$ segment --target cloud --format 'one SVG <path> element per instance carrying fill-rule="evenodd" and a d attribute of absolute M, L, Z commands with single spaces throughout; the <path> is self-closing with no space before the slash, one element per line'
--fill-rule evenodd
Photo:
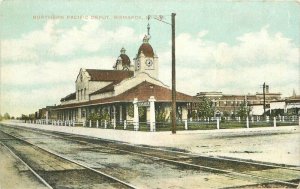
<path fill-rule="evenodd" d="M 31 113 L 47 105 L 58 104 L 61 98 L 75 91 L 75 80 L 80 68 L 89 68 L 112 69 L 112 62 L 115 61 L 115 57 L 108 57 L 94 56 L 90 57 L 73 59 L 68 61 L 45 61 L 42 65 L 29 62 L 25 62 L 18 64 L 4 64 L 1 68 L 1 85 L 2 89 L 1 104 L 1 110 L 8 112 L 17 116 L 23 113 Z"/>
<path fill-rule="evenodd" d="M 300 81 L 296 79 L 299 74 L 299 49 L 292 40 L 286 37 L 281 32 L 273 33 L 269 32 L 267 27 L 263 27 L 260 31 L 247 33 L 237 37 L 235 44 L 219 43 L 205 39 L 207 31 L 199 32 L 199 34 L 194 36 L 188 33 L 181 33 L 176 38 L 176 58 L 177 80 L 177 89 L 184 92 L 194 95 L 200 91 L 221 91 L 227 93 L 242 94 L 254 93 L 260 90 L 260 85 L 265 82 L 270 85 L 271 91 L 278 92 L 282 92 L 285 96 L 290 95 L 293 89 L 299 90 Z M 172 61 L 170 51 L 166 51 L 159 55 L 162 66 L 161 70 L 165 70 L 163 75 L 160 75 L 162 80 L 167 83 L 171 83 L 171 79 L 170 65 L 165 64 Z"/>
<path fill-rule="evenodd" d="M 233 47 L 234 55 L 236 59 L 240 60 L 240 65 L 249 64 L 272 64 L 276 63 L 299 64 L 299 50 L 296 45 L 291 42 L 291 40 L 283 36 L 283 34 L 279 32 L 272 35 L 268 32 L 267 27 L 263 27 L 260 32 L 252 33 L 247 33 L 236 39 L 241 43 L 237 46 Z"/>
<path fill-rule="evenodd" d="M 5 61 L 37 61 L 46 57 L 74 55 L 75 53 L 82 52 L 80 53 L 89 52 L 96 52 L 115 45 L 118 44 L 123 44 L 134 43 L 140 40 L 135 32 L 132 28 L 121 26 L 113 30 L 106 30 L 99 21 L 87 20 L 85 22 L 81 27 L 75 26 L 71 28 L 59 28 L 59 21 L 53 20 L 48 20 L 42 30 L 37 30 L 23 35 L 17 39 L 7 39 L 2 41 L 2 59 Z"/>
<path fill-rule="evenodd" d="M 42 30 L 39 30 L 33 31 L 27 34 L 22 35 L 21 38 L 17 39 L 6 39 L 2 41 L 2 45 L 1 46 L 2 50 L 2 54 L 1 54 L 3 62 L 4 61 L 18 61 L 37 60 L 39 57 L 39 53 L 42 47 L 47 47 L 54 43 L 55 35 L 55 31 L 54 26 L 59 22 L 51 20 L 47 22 Z"/>
<path fill-rule="evenodd" d="M 76 78 L 75 78 L 81 68 L 91 68 L 108 69 L 112 69 L 112 63 L 115 59 L 115 57 L 105 57 L 94 56 L 90 57 L 73 59 L 68 61 L 46 61 L 41 65 L 29 62 L 26 62 L 18 64 L 7 64 L 2 66 L 2 85 L 13 86 L 18 86 L 45 85 L 49 86 L 50 85 L 64 83 L 69 82 L 74 82 Z"/>
<path fill-rule="evenodd" d="M 30 113 L 44 106 L 59 102 L 60 98 L 74 91 L 75 89 L 75 80 L 80 68 L 111 69 L 116 58 L 100 52 L 108 49 L 105 48 L 134 44 L 140 41 L 139 36 L 132 28 L 121 26 L 111 30 L 105 29 L 99 21 L 86 21 L 80 26 L 75 26 L 71 28 L 64 28 L 60 27 L 60 22 L 51 20 L 45 23 L 44 28 L 24 34 L 18 38 L 14 39 L 3 39 L 1 46 L 2 50 L 1 77 L 1 106 L 0 113 L 6 111 L 16 115 L 23 113 Z"/>
<path fill-rule="evenodd" d="M 111 69 L 116 57 L 97 53 L 106 48 L 140 43 L 142 36 L 138 34 L 131 28 L 121 26 L 112 30 L 104 29 L 100 22 L 87 21 L 79 27 L 67 28 L 59 28 L 59 22 L 49 20 L 42 29 L 25 34 L 17 39 L 7 39 L 2 41 L 2 59 L 4 63 L 1 66 L 1 110 L 17 115 L 24 113 L 31 113 L 44 106 L 58 103 L 59 99 L 75 90 L 75 80 L 80 68 Z M 176 38 L 176 53 L 177 87 L 179 91 L 193 95 L 201 91 L 220 91 L 231 94 L 241 94 L 254 93 L 261 90 L 260 86 L 264 82 L 270 85 L 270 91 L 281 92 L 285 95 L 290 95 L 294 87 L 298 91 L 299 81 L 296 76 L 299 75 L 299 49 L 294 42 L 279 32 L 273 33 L 269 32 L 268 27 L 263 27 L 260 31 L 246 33 L 237 37 L 235 43 L 231 44 L 225 43 L 219 43 L 206 39 L 207 31 L 201 31 L 197 34 L 181 33 Z M 158 52 L 160 79 L 171 87 L 171 51 Z M 86 52 L 79 56 L 75 56 L 81 52 Z M 62 57 L 60 60 L 55 57 Z"/>

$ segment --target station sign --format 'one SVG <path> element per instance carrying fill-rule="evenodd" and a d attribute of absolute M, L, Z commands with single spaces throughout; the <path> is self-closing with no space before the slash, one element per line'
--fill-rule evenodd
<path fill-rule="evenodd" d="M 150 102 L 148 101 L 140 101 L 142 102 L 137 102 L 137 106 L 140 107 L 146 107 L 150 106 Z"/>

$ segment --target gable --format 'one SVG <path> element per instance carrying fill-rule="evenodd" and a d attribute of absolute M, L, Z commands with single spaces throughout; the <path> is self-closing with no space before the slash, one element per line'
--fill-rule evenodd
<path fill-rule="evenodd" d="M 76 84 L 77 82 L 81 82 L 85 80 L 90 80 L 90 76 L 86 71 L 85 69 L 81 68 L 76 78 L 76 82 L 75 80 Z"/>

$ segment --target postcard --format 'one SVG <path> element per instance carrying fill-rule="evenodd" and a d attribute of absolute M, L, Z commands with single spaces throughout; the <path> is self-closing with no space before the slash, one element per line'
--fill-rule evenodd
<path fill-rule="evenodd" d="M 185 0 L 148 1 L 124 0 L 64 0 L 60 1 L 46 0 L 0 0 L 0 74 L 0 189 L 23 188 L 215 188 L 299 188 L 300 174 L 300 48 L 300 1 L 254 0 L 213 0 L 209 1 Z"/>

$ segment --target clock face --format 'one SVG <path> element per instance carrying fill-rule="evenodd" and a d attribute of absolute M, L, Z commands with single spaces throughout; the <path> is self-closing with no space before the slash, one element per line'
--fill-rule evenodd
<path fill-rule="evenodd" d="M 153 65 L 153 61 L 151 59 L 147 59 L 146 62 L 145 62 L 148 67 L 152 66 Z"/>

